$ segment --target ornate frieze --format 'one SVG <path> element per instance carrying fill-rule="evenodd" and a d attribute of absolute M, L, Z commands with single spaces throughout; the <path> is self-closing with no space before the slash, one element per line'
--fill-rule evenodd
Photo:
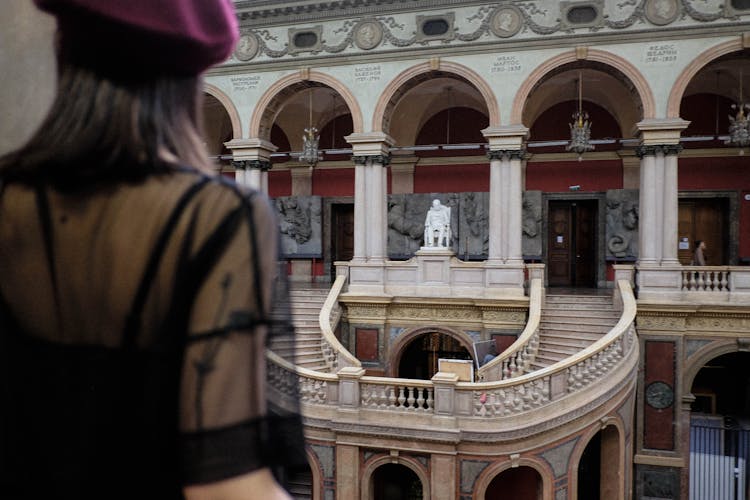
<path fill-rule="evenodd" d="M 665 144 L 661 145 L 641 145 L 635 148 L 635 152 L 638 157 L 641 158 L 645 156 L 655 156 L 660 153 L 664 155 L 677 155 L 682 151 L 683 147 L 679 144 Z"/>
<path fill-rule="evenodd" d="M 389 165 L 391 160 L 391 155 L 356 155 L 352 156 L 352 160 L 355 165 L 378 164 L 385 166 Z"/>
<path fill-rule="evenodd" d="M 245 170 L 258 169 L 263 171 L 267 171 L 271 169 L 272 165 L 270 161 L 264 160 L 232 160 L 231 163 L 232 167 L 237 170 Z"/>
<path fill-rule="evenodd" d="M 515 149 L 513 150 L 491 150 L 487 152 L 488 159 L 493 160 L 522 160 L 525 154 L 525 150 L 521 149 Z"/>
<path fill-rule="evenodd" d="M 341 1 L 286 5 L 282 2 L 257 2 L 243 1 L 235 3 L 242 26 L 240 42 L 230 62 L 246 62 L 263 56 L 274 59 L 290 56 L 329 54 L 356 51 L 390 50 L 423 45 L 449 45 L 470 43 L 476 41 L 508 40 L 518 37 L 529 38 L 552 35 L 561 32 L 593 31 L 656 28 L 680 22 L 683 27 L 687 21 L 706 23 L 724 20 L 733 22 L 750 11 L 734 8 L 731 3 L 718 0 L 632 0 L 612 1 L 598 0 L 558 2 L 550 0 L 518 1 L 467 7 L 457 0 L 442 0 L 388 1 L 388 15 L 382 15 L 384 0 L 364 0 L 360 2 Z"/>

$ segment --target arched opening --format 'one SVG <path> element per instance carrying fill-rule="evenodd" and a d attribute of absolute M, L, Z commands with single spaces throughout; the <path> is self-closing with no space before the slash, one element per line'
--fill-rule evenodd
<path fill-rule="evenodd" d="M 634 83 L 620 70 L 603 62 L 583 60 L 563 64 L 550 70 L 532 86 L 522 112 L 522 121 L 529 127 L 528 152 L 533 154 L 526 165 L 525 190 L 542 192 L 543 227 L 537 245 L 543 261 L 547 266 L 548 285 L 561 287 L 594 288 L 601 286 L 615 257 L 606 245 L 605 202 L 597 193 L 636 187 L 625 185 L 625 172 L 622 159 L 613 152 L 632 147 L 627 141 L 635 139 L 636 124 L 643 119 L 643 104 Z M 632 251 L 626 258 L 634 260 L 638 257 Z"/>
<path fill-rule="evenodd" d="M 202 125 L 203 137 L 207 152 L 218 168 L 229 167 L 231 160 L 231 152 L 224 144 L 232 139 L 233 133 L 232 123 L 229 114 L 222 103 L 216 98 L 209 94 L 204 94 L 202 109 Z"/>
<path fill-rule="evenodd" d="M 682 134 L 681 145 L 692 152 L 681 156 L 679 166 L 679 181 L 681 193 L 679 201 L 678 257 L 683 266 L 691 264 L 698 241 L 702 241 L 705 246 L 703 253 L 708 266 L 736 265 L 738 255 L 744 254 L 750 240 L 736 225 L 739 220 L 731 215 L 734 209 L 726 193 L 747 185 L 748 180 L 746 152 L 750 149 L 750 137 L 745 126 L 739 126 L 750 113 L 750 50 L 745 49 L 728 53 L 713 60 L 700 69 L 688 82 L 681 97 L 679 113 L 681 118 L 691 122 Z M 713 190 L 726 190 L 723 197 Z"/>
<path fill-rule="evenodd" d="M 619 435 L 617 428 L 613 426 L 608 426 L 598 432 L 591 438 L 583 452 L 579 461 L 577 479 L 577 494 L 579 498 L 590 500 L 605 500 L 621 498 L 621 472 L 622 468 Z"/>
<path fill-rule="evenodd" d="M 542 498 L 543 485 L 541 476 L 534 468 L 526 466 L 521 466 L 515 468 L 507 469 L 494 477 L 487 488 L 484 496 L 485 500 L 502 500 L 506 499 L 521 500 L 538 500 Z"/>
<path fill-rule="evenodd" d="M 439 359 L 448 359 L 472 360 L 472 356 L 460 340 L 444 333 L 436 332 L 429 332 L 416 337 L 405 347 L 398 362 L 398 378 L 420 379 L 427 380 L 432 378 L 439 370 Z"/>
<path fill-rule="evenodd" d="M 286 476 L 283 480 L 290 495 L 296 500 L 304 500 L 313 498 L 313 476 L 310 464 L 302 465 L 292 468 L 286 472 Z"/>
<path fill-rule="evenodd" d="M 421 500 L 424 498 L 423 493 L 423 485 L 416 473 L 406 466 L 399 464 L 385 464 L 378 467 L 372 475 L 371 484 L 372 500 Z"/>
<path fill-rule="evenodd" d="M 747 465 L 750 460 L 750 353 L 736 352 L 719 356 L 706 363 L 698 372 L 693 381 L 691 392 L 696 399 L 691 406 L 690 447 L 690 498 L 746 498 L 750 491 Z"/>

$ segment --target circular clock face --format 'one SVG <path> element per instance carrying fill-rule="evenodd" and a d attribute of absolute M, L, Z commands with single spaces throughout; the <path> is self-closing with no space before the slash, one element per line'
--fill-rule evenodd
<path fill-rule="evenodd" d="M 655 409 L 662 409 L 670 407 L 674 401 L 674 394 L 672 388 L 667 384 L 658 380 L 648 385 L 646 389 L 646 402 Z"/>

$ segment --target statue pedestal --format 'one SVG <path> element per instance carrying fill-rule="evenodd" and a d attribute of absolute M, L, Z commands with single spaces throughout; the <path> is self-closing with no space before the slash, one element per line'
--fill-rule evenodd
<path fill-rule="evenodd" d="M 416 252 L 417 270 L 417 294 L 424 296 L 446 296 L 451 294 L 451 262 L 456 253 L 450 248 L 444 247 L 423 247 Z"/>

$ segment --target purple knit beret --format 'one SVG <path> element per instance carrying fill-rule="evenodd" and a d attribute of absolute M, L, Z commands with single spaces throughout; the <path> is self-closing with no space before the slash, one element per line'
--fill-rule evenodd
<path fill-rule="evenodd" d="M 233 49 L 238 37 L 238 28 L 233 6 L 230 0 L 34 0 L 39 8 L 57 17 L 60 36 L 60 57 L 65 60 L 101 71 L 134 78 L 146 78 L 159 75 L 193 76 L 226 59 Z"/>

